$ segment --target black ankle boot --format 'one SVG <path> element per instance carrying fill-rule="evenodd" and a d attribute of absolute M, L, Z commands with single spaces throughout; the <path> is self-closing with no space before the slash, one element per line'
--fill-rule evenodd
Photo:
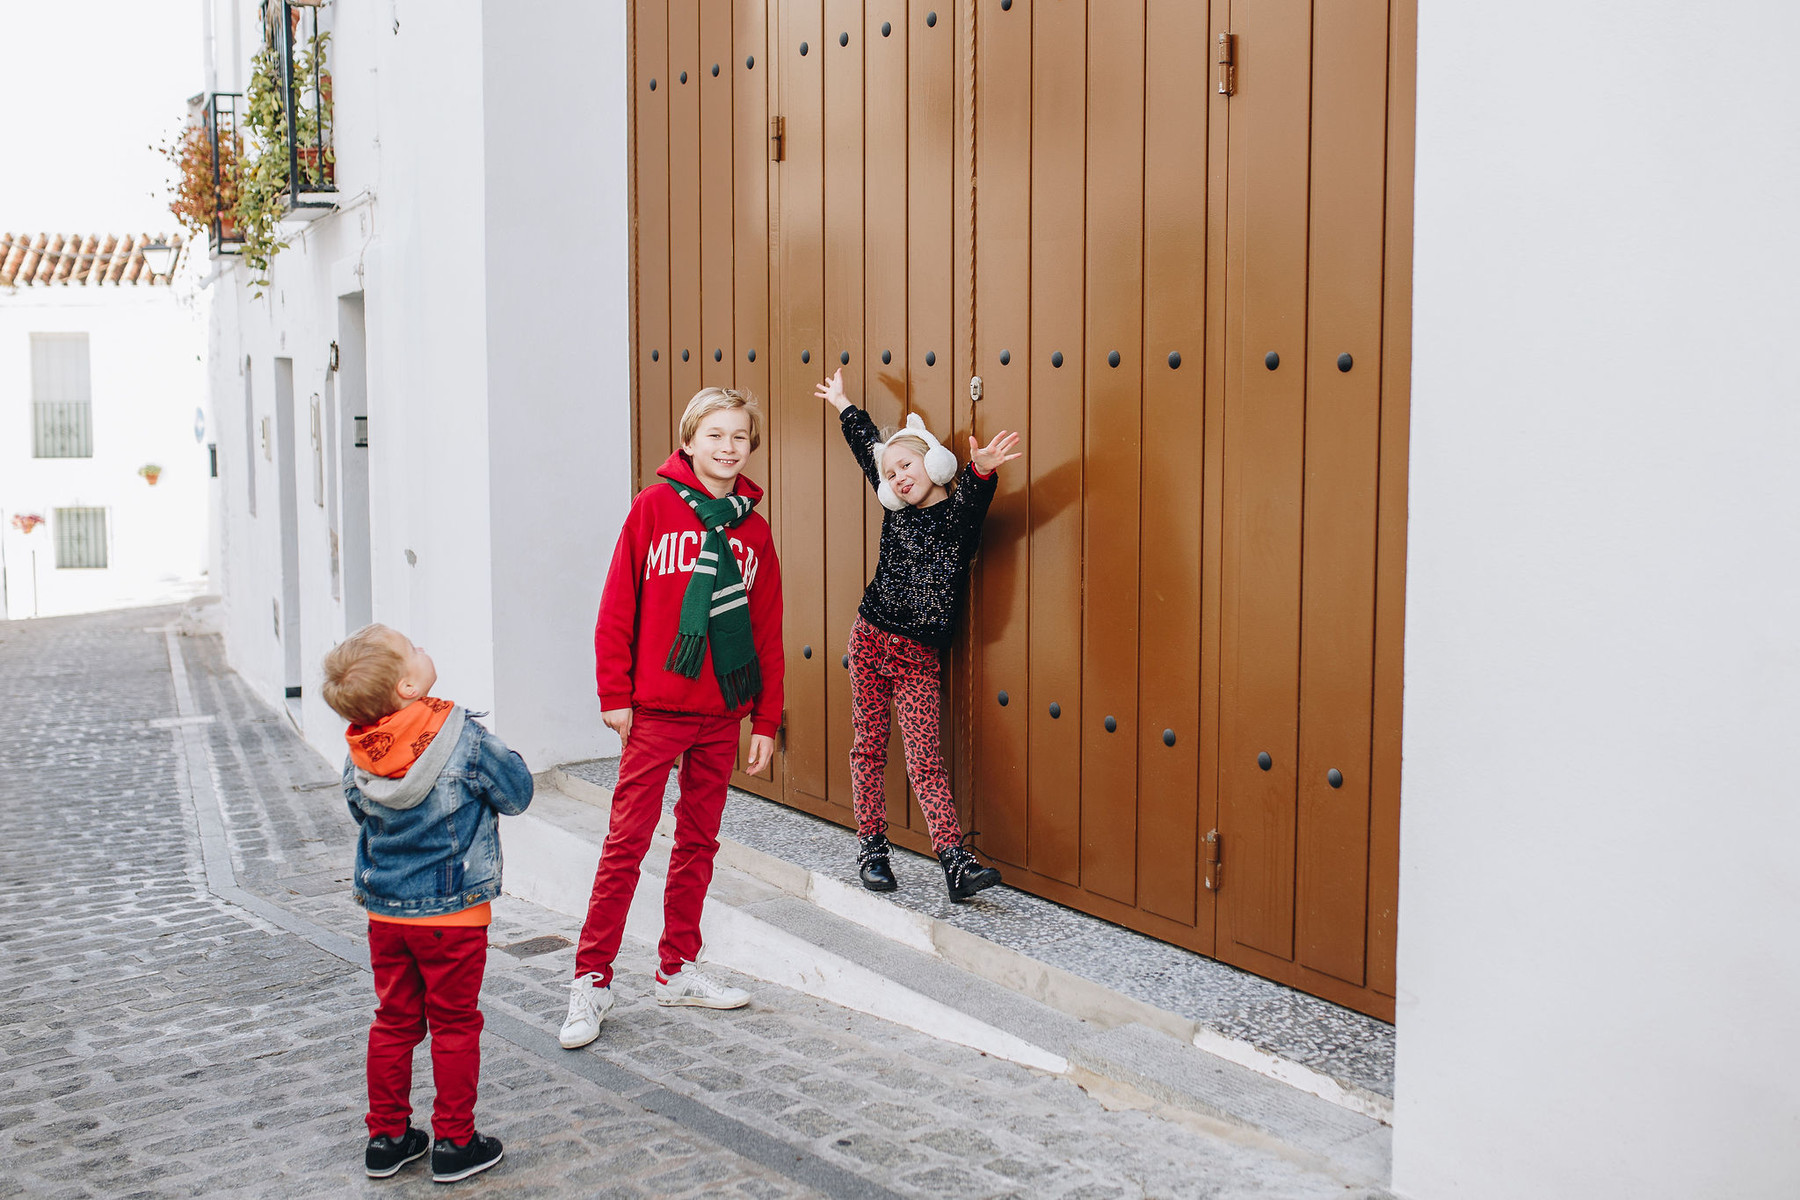
<path fill-rule="evenodd" d="M 861 881 L 869 891 L 886 892 L 897 890 L 897 882 L 892 872 L 889 859 L 890 844 L 884 833 L 859 839 L 859 864 Z"/>
<path fill-rule="evenodd" d="M 981 864 L 966 846 L 967 841 L 976 834 L 970 833 L 963 838 L 964 844 L 941 848 L 937 851 L 940 864 L 944 871 L 950 899 L 954 901 L 966 900 L 983 890 L 1002 882 L 999 870 Z"/>

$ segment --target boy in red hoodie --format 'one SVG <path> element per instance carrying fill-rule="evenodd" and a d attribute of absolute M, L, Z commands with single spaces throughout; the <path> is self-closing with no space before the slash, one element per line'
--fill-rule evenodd
<path fill-rule="evenodd" d="M 751 398 L 735 390 L 706 387 L 690 401 L 681 419 L 681 446 L 658 471 L 659 480 L 636 497 L 618 541 L 604 588 L 595 637 L 598 691 L 605 721 L 625 742 L 609 824 L 579 945 L 561 1046 L 572 1049 L 591 1043 L 612 1003 L 612 968 L 671 767 L 681 758 L 674 844 L 665 885 L 665 919 L 655 991 L 657 1004 L 733 1008 L 747 1004 L 749 995 L 706 978 L 692 964 L 700 949 L 699 920 L 718 845 L 717 835 L 745 715 L 753 722 L 748 771 L 759 772 L 770 762 L 782 710 L 781 580 L 769 524 L 754 508 L 764 492 L 740 472 L 761 439 L 761 414 Z"/>

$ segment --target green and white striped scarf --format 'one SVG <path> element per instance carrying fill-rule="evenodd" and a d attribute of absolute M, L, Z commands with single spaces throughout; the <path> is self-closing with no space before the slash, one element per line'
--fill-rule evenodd
<path fill-rule="evenodd" d="M 761 692 L 762 683 L 749 614 L 747 591 L 725 530 L 741 524 L 752 512 L 754 501 L 735 493 L 718 499 L 673 480 L 666 480 L 693 509 L 706 531 L 683 601 L 678 631 L 665 663 L 667 669 L 689 678 L 697 678 L 710 640 L 713 665 L 727 710 L 733 710 L 747 703 Z"/>

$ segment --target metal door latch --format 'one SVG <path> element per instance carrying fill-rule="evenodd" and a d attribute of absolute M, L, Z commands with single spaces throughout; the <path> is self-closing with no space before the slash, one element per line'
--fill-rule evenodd
<path fill-rule="evenodd" d="M 1235 93 L 1235 34 L 1220 33 L 1217 40 L 1217 94 L 1229 96 Z"/>
<path fill-rule="evenodd" d="M 785 118 L 781 116 L 770 117 L 770 129 L 771 157 L 772 161 L 783 161 L 785 157 Z"/>
<path fill-rule="evenodd" d="M 973 376 L 969 383 L 969 393 L 971 402 L 978 402 L 982 399 L 983 383 L 981 376 Z"/>
<path fill-rule="evenodd" d="M 1204 839 L 1205 855 L 1204 885 L 1208 891 L 1218 891 L 1222 877 L 1221 840 L 1217 829 L 1210 830 Z"/>

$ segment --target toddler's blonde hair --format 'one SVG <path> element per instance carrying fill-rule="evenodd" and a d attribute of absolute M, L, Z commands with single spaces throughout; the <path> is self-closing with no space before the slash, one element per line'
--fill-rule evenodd
<path fill-rule="evenodd" d="M 729 409 L 744 409 L 749 413 L 751 445 L 753 452 L 760 446 L 762 431 L 762 416 L 758 403 L 752 395 L 735 389 L 707 387 L 695 394 L 684 410 L 680 425 L 680 441 L 684 446 L 693 440 L 702 421 L 712 413 Z"/>
<path fill-rule="evenodd" d="M 407 660 L 396 644 L 400 635 L 390 627 L 377 623 L 358 630 L 332 649 L 324 660 L 324 680 L 320 691 L 328 706 L 353 725 L 373 724 L 403 706 L 398 700 L 397 690 Z"/>

